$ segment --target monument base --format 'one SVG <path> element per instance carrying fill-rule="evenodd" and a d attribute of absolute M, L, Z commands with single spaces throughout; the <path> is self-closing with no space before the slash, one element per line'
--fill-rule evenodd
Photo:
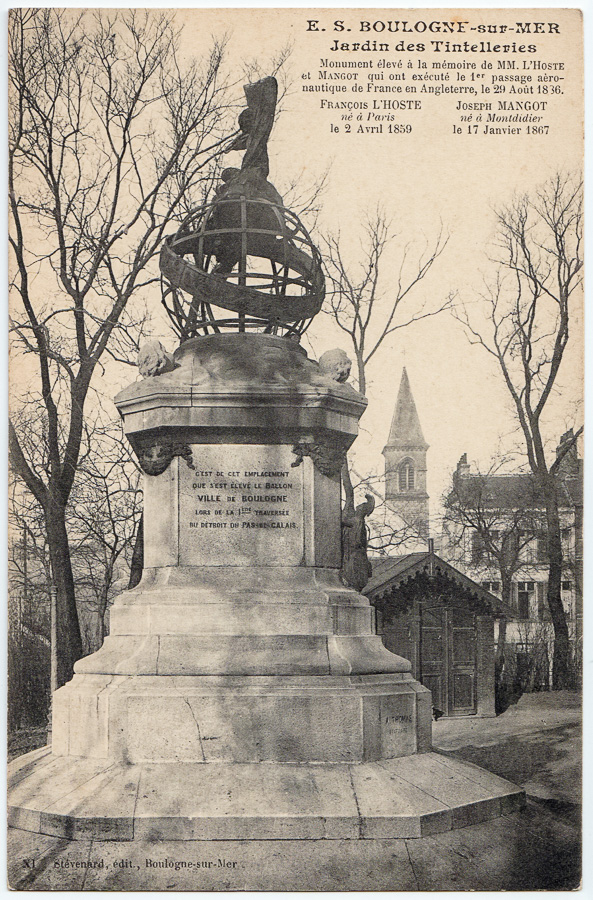
<path fill-rule="evenodd" d="M 483 822 L 521 809 L 525 802 L 524 791 L 476 766 L 431 752 L 375 762 L 355 764 L 234 764 L 172 763 L 128 764 L 53 755 L 47 747 L 19 758 L 9 766 L 10 796 L 7 822 L 16 828 L 72 840 L 227 840 L 298 839 L 311 840 L 417 838 Z"/>
<path fill-rule="evenodd" d="M 141 676 L 78 674 L 56 694 L 53 718 L 53 754 L 128 763 L 354 763 L 402 756 L 431 750 L 431 694 L 408 673 L 340 676 Z"/>
<path fill-rule="evenodd" d="M 272 335 L 218 334 L 186 342 L 175 354 L 176 369 L 132 384 L 116 398 L 127 432 L 144 470 L 144 571 L 137 587 L 118 596 L 110 612 L 110 634 L 99 651 L 76 662 L 74 678 L 53 694 L 53 747 L 23 757 L 12 765 L 8 820 L 14 827 L 69 839 L 144 840 L 372 839 L 417 837 L 494 818 L 521 805 L 524 792 L 496 776 L 431 752 L 432 694 L 412 677 L 410 662 L 388 651 L 375 631 L 373 611 L 367 598 L 341 583 L 342 533 L 340 472 L 366 402 L 354 389 L 326 375 L 295 343 Z"/>

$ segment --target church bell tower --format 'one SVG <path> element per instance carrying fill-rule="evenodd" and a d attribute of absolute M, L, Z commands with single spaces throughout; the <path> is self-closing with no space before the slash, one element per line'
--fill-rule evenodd
<path fill-rule="evenodd" d="M 419 537 L 428 538 L 429 530 L 429 496 L 426 489 L 427 466 L 426 461 L 428 445 L 424 438 L 406 369 L 404 368 L 387 444 L 382 451 L 385 459 L 385 498 L 390 508 L 416 529 Z"/>

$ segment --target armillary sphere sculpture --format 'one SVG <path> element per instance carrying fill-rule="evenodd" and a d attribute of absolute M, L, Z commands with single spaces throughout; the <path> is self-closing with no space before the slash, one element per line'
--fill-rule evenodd
<path fill-rule="evenodd" d="M 196 336 L 230 330 L 242 331 L 251 330 L 298 338 L 321 307 L 325 291 L 321 259 L 308 233 L 296 214 L 284 207 L 282 198 L 267 178 L 269 171 L 267 143 L 273 125 L 277 96 L 277 83 L 275 77 L 267 77 L 244 88 L 248 106 L 239 116 L 240 135 L 229 145 L 228 150 L 245 150 L 241 168 L 227 168 L 222 173 L 222 182 L 212 201 L 189 214 L 175 235 L 166 239 L 161 252 L 162 300 L 176 332 L 183 341 Z M 220 317 L 216 306 L 235 315 Z"/>

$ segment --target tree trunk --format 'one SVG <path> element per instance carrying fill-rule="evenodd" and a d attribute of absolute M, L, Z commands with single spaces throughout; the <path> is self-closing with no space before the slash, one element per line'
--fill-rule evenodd
<path fill-rule="evenodd" d="M 351 518 L 354 514 L 355 510 L 354 501 L 354 491 L 350 475 L 348 459 L 346 458 L 341 471 L 341 475 L 344 492 L 344 501 L 343 518 Z"/>
<path fill-rule="evenodd" d="M 506 653 L 507 618 L 504 613 L 499 620 L 498 640 L 495 653 L 495 706 L 496 716 L 504 713 L 512 703 L 516 703 L 522 692 L 517 682 L 516 673 L 514 679 L 507 665 Z M 500 562 L 501 588 L 501 597 L 507 608 L 512 606 L 512 569 L 506 569 Z"/>
<path fill-rule="evenodd" d="M 570 647 L 568 626 L 561 596 L 562 568 L 563 564 L 560 521 L 558 505 L 556 478 L 549 474 L 541 479 L 546 508 L 548 551 L 549 570 L 548 575 L 548 604 L 554 630 L 554 647 L 552 673 L 552 688 L 557 691 L 569 687 L 569 667 Z"/>
<path fill-rule="evenodd" d="M 101 648 L 107 633 L 105 618 L 108 602 L 108 595 L 113 573 L 113 564 L 111 561 L 108 565 L 101 593 L 98 599 L 97 610 L 96 632 L 94 638 L 93 648 L 92 653 Z"/>
<path fill-rule="evenodd" d="M 58 688 L 73 678 L 73 665 L 82 655 L 82 643 L 75 598 L 74 580 L 72 570 L 69 544 L 66 526 L 65 506 L 58 501 L 50 499 L 49 507 L 45 511 L 45 516 L 53 582 L 57 592 L 57 651 L 58 669 L 57 674 Z"/>
<path fill-rule="evenodd" d="M 496 650 L 495 662 L 497 671 L 502 673 L 505 657 L 505 650 L 507 626 L 507 620 L 505 614 L 499 618 L 498 640 Z"/>
<path fill-rule="evenodd" d="M 506 615 L 502 615 L 499 621 L 499 627 L 498 640 L 496 650 L 496 669 L 497 673 L 502 673 L 505 660 L 505 650 L 507 627 L 507 620 Z M 511 594 L 512 586 L 511 577 L 505 572 L 501 570 L 501 598 L 508 608 L 511 606 Z"/>
<path fill-rule="evenodd" d="M 143 537 L 143 513 L 142 513 L 138 524 L 134 546 L 131 563 L 129 580 L 128 585 L 128 590 L 133 589 L 140 581 L 142 577 L 144 556 Z"/>
<path fill-rule="evenodd" d="M 362 351 L 358 350 L 356 353 L 357 375 L 358 379 L 358 390 L 363 396 L 366 395 L 366 374 L 364 357 Z"/>

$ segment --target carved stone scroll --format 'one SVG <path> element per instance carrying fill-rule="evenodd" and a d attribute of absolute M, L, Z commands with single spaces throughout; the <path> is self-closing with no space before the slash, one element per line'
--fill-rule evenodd
<path fill-rule="evenodd" d="M 165 472 L 175 455 L 183 458 L 190 469 L 195 469 L 191 448 L 187 443 L 163 439 L 137 449 L 138 462 L 143 472 L 150 476 L 156 476 Z"/>
<path fill-rule="evenodd" d="M 318 471 L 328 477 L 335 478 L 340 476 L 341 469 L 345 462 L 347 449 L 345 445 L 336 441 L 325 440 L 314 442 L 298 442 L 292 447 L 297 459 L 291 464 L 293 468 L 300 465 L 305 456 L 310 457 Z"/>

